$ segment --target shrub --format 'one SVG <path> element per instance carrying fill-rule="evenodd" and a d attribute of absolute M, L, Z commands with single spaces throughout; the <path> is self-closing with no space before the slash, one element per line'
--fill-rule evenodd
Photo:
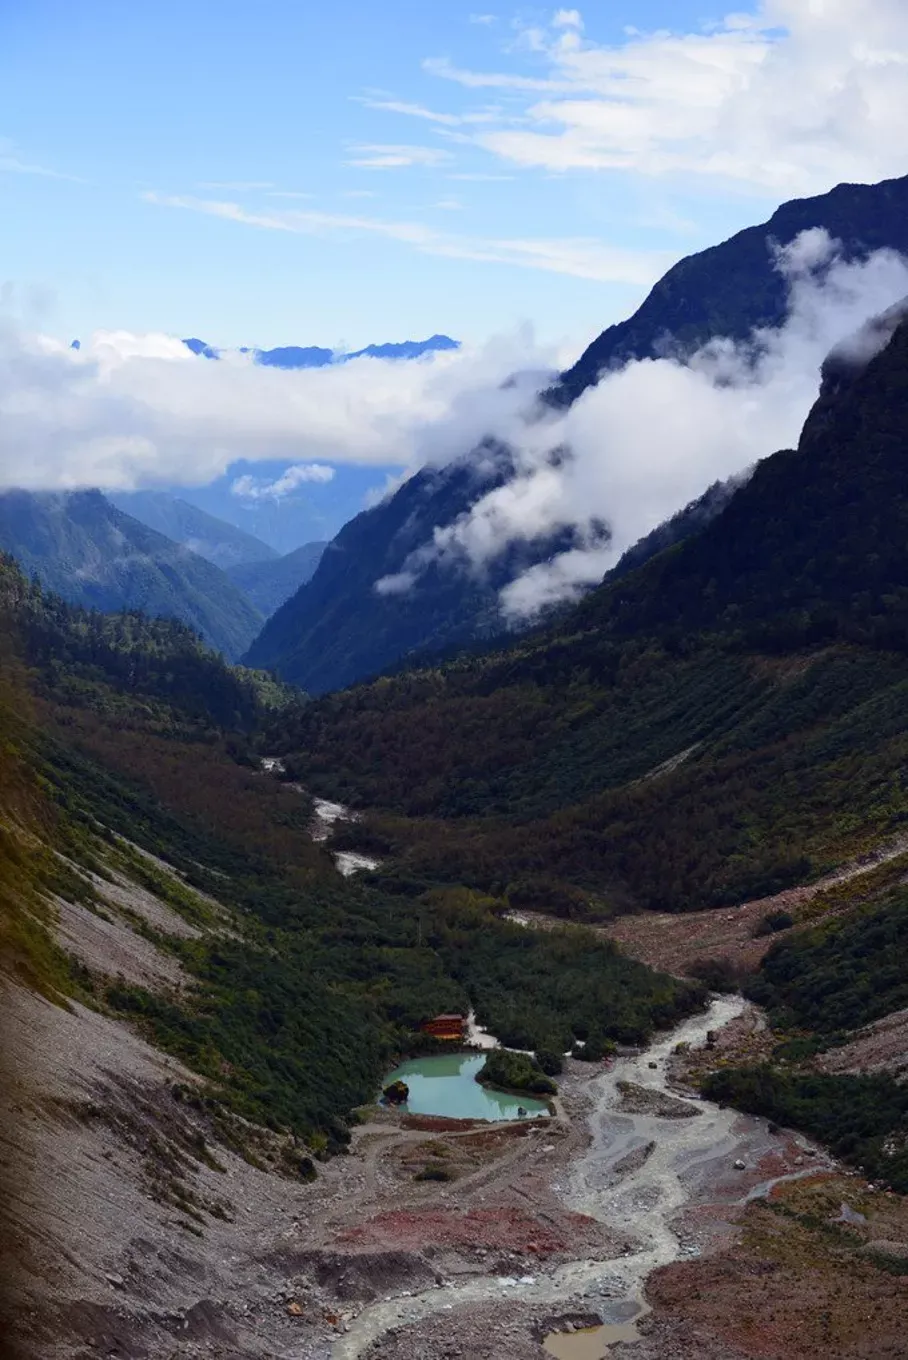
<path fill-rule="evenodd" d="M 563 1057 L 556 1049 L 538 1049 L 535 1055 L 536 1062 L 544 1074 L 550 1077 L 561 1074 L 563 1070 Z"/>
<path fill-rule="evenodd" d="M 785 910 L 774 910 L 766 914 L 759 923 L 754 932 L 754 938 L 762 937 L 791 928 L 795 923 L 793 916 Z"/>

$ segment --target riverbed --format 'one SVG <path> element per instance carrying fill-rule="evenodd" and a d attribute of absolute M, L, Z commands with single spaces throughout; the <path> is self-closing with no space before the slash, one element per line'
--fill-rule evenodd
<path fill-rule="evenodd" d="M 731 1174 L 736 1160 L 752 1168 L 773 1143 L 764 1124 L 707 1102 L 669 1093 L 665 1066 L 676 1043 L 703 1044 L 708 1030 L 719 1029 L 741 1013 L 747 1004 L 739 997 L 715 998 L 707 1011 L 686 1021 L 639 1056 L 619 1059 L 613 1068 L 592 1079 L 587 1089 L 594 1105 L 589 1118 L 590 1144 L 574 1164 L 556 1170 L 551 1188 L 568 1208 L 590 1216 L 627 1238 L 629 1245 L 624 1255 L 608 1260 L 583 1258 L 521 1277 L 481 1276 L 449 1287 L 376 1302 L 350 1321 L 348 1333 L 334 1343 L 332 1360 L 356 1360 L 386 1331 L 462 1307 L 494 1304 L 504 1299 L 531 1306 L 577 1307 L 600 1316 L 607 1327 L 627 1328 L 648 1311 L 642 1294 L 647 1276 L 654 1270 L 699 1249 L 680 1242 L 676 1229 L 678 1214 L 694 1193 Z M 628 1082 L 656 1096 L 669 1094 L 689 1111 L 689 1117 L 665 1118 L 653 1113 L 625 1112 L 620 1084 Z"/>

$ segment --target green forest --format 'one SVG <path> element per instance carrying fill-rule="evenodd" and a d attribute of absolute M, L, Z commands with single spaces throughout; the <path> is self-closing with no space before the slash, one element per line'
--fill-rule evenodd
<path fill-rule="evenodd" d="M 21 767 L 34 771 L 33 792 L 50 843 L 74 865 L 104 875 L 123 867 L 194 923 L 207 924 L 199 939 L 151 935 L 158 946 L 175 954 L 195 982 L 189 994 L 167 996 L 115 979 L 100 981 L 55 955 L 57 988 L 89 1004 L 121 1015 L 208 1079 L 219 1100 L 268 1127 L 291 1129 L 320 1152 L 340 1150 L 347 1142 L 350 1111 L 374 1098 L 385 1070 L 424 1042 L 418 1025 L 439 1011 L 476 1008 L 481 1023 L 500 1027 L 533 1048 L 569 1043 L 592 1032 L 642 1038 L 703 1005 L 702 985 L 656 975 L 601 941 L 523 931 L 500 918 L 501 901 L 468 891 L 387 892 L 377 883 L 344 881 L 326 850 L 308 836 L 311 800 L 259 771 L 251 750 L 275 705 L 302 705 L 259 675 L 228 667 L 182 626 L 136 616 L 107 617 L 69 606 L 24 581 L 11 563 L 0 563 L 0 601 L 7 630 L 25 661 L 20 678 L 33 712 L 19 723 Z M 92 906 L 92 890 L 77 873 L 65 888 Z M 225 931 L 206 903 L 211 897 L 226 910 Z"/>

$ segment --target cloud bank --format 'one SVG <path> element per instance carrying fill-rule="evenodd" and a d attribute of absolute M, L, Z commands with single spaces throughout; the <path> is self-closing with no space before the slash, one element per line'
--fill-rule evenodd
<path fill-rule="evenodd" d="M 778 253 L 776 264 L 789 281 L 789 317 L 781 330 L 756 333 L 745 346 L 718 338 L 685 363 L 668 358 L 631 363 L 590 389 L 567 411 L 540 411 L 535 396 L 568 355 L 540 354 L 529 332 L 407 363 L 368 358 L 319 369 L 288 371 L 256 365 L 250 356 L 226 355 L 216 365 L 194 356 L 175 337 L 109 332 L 96 335 L 78 351 L 0 320 L 0 485 L 36 489 L 207 484 L 237 460 L 283 460 L 292 465 L 276 479 L 239 478 L 233 491 L 250 500 L 279 499 L 306 481 L 327 481 L 339 462 L 415 468 L 428 462 L 443 466 L 492 437 L 512 449 L 515 471 L 508 483 L 483 496 L 463 519 L 434 534 L 397 576 L 379 586 L 385 592 L 409 590 L 429 562 L 445 558 L 478 573 L 512 539 L 541 537 L 572 525 L 573 549 L 531 570 L 504 591 L 505 612 L 522 619 L 597 582 L 623 551 L 714 482 L 741 474 L 763 455 L 794 443 L 816 394 L 820 367 L 830 349 L 908 293 L 908 262 L 885 250 L 860 263 L 846 263 L 824 231 L 815 228 Z"/>
<path fill-rule="evenodd" d="M 289 480 L 326 480 L 333 462 L 415 467 L 429 456 L 445 460 L 480 440 L 489 426 L 504 424 L 527 393 L 501 385 L 516 370 L 555 368 L 559 355 L 540 355 L 528 329 L 475 349 L 452 350 L 405 363 L 368 357 L 317 369 L 288 371 L 256 364 L 252 355 L 224 354 L 216 364 L 194 356 L 177 337 L 110 332 L 95 334 L 77 350 L 24 328 L 0 314 L 0 486 L 40 490 L 61 490 L 89 486 L 118 490 L 157 485 L 202 485 L 222 475 L 234 461 L 286 460 L 294 465 Z M 238 493 L 263 497 L 284 494 L 288 485 L 249 480 Z"/>

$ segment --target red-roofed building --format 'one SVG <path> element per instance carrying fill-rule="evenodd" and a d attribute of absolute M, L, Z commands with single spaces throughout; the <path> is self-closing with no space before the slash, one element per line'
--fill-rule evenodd
<path fill-rule="evenodd" d="M 421 1027 L 422 1031 L 426 1032 L 443 1041 L 460 1042 L 464 1041 L 466 1026 L 466 1017 L 460 1014 L 442 1014 L 424 1023 Z"/>

